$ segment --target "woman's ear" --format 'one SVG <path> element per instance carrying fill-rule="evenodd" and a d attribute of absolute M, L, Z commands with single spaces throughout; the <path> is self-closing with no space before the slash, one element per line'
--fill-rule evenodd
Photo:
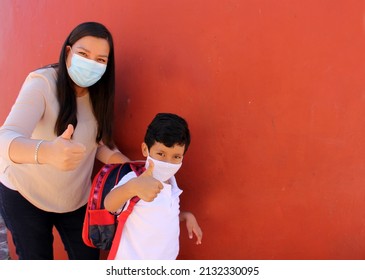
<path fill-rule="evenodd" d="M 71 50 L 71 46 L 66 46 L 65 52 L 66 58 L 66 66 L 69 67 L 70 67 L 71 63 L 71 56 L 70 54 Z"/>
<path fill-rule="evenodd" d="M 141 145 L 141 148 L 143 156 L 146 157 L 149 155 L 148 151 L 148 147 L 146 143 L 144 141 Z"/>

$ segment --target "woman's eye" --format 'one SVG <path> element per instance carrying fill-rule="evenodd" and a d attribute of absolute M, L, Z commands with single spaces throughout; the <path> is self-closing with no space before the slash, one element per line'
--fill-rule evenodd
<path fill-rule="evenodd" d="M 85 57 L 87 57 L 87 54 L 83 52 L 78 52 L 79 55 Z"/>
<path fill-rule="evenodd" d="M 97 61 L 100 63 L 105 64 L 108 62 L 104 59 L 98 59 Z"/>

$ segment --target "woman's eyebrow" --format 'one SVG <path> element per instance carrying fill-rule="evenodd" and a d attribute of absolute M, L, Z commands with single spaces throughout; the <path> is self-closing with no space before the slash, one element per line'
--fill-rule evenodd
<path fill-rule="evenodd" d="M 76 46 L 77 49 L 81 49 L 85 51 L 86 52 L 91 52 L 89 50 L 81 46 Z"/>
<path fill-rule="evenodd" d="M 76 48 L 80 50 L 80 49 L 88 53 L 90 53 L 90 51 L 84 47 L 82 46 L 76 46 Z M 108 58 L 108 55 L 106 54 L 100 54 L 97 56 L 102 57 Z"/>

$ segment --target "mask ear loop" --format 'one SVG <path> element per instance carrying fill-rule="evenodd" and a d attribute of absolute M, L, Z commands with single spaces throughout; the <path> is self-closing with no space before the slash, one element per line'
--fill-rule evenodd
<path fill-rule="evenodd" d="M 149 166 L 149 158 L 152 159 L 149 152 L 148 147 L 147 148 L 147 155 L 145 167 L 147 169 Z"/>

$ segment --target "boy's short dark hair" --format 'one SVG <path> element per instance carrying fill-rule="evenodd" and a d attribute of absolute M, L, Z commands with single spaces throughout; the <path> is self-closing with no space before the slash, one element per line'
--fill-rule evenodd
<path fill-rule="evenodd" d="M 187 151 L 190 144 L 190 133 L 187 122 L 181 117 L 175 114 L 169 113 L 158 113 L 149 125 L 146 132 L 144 140 L 149 150 L 153 146 L 155 142 L 161 143 L 168 147 L 172 147 L 177 144 L 181 146 L 185 145 L 184 154 Z"/>

